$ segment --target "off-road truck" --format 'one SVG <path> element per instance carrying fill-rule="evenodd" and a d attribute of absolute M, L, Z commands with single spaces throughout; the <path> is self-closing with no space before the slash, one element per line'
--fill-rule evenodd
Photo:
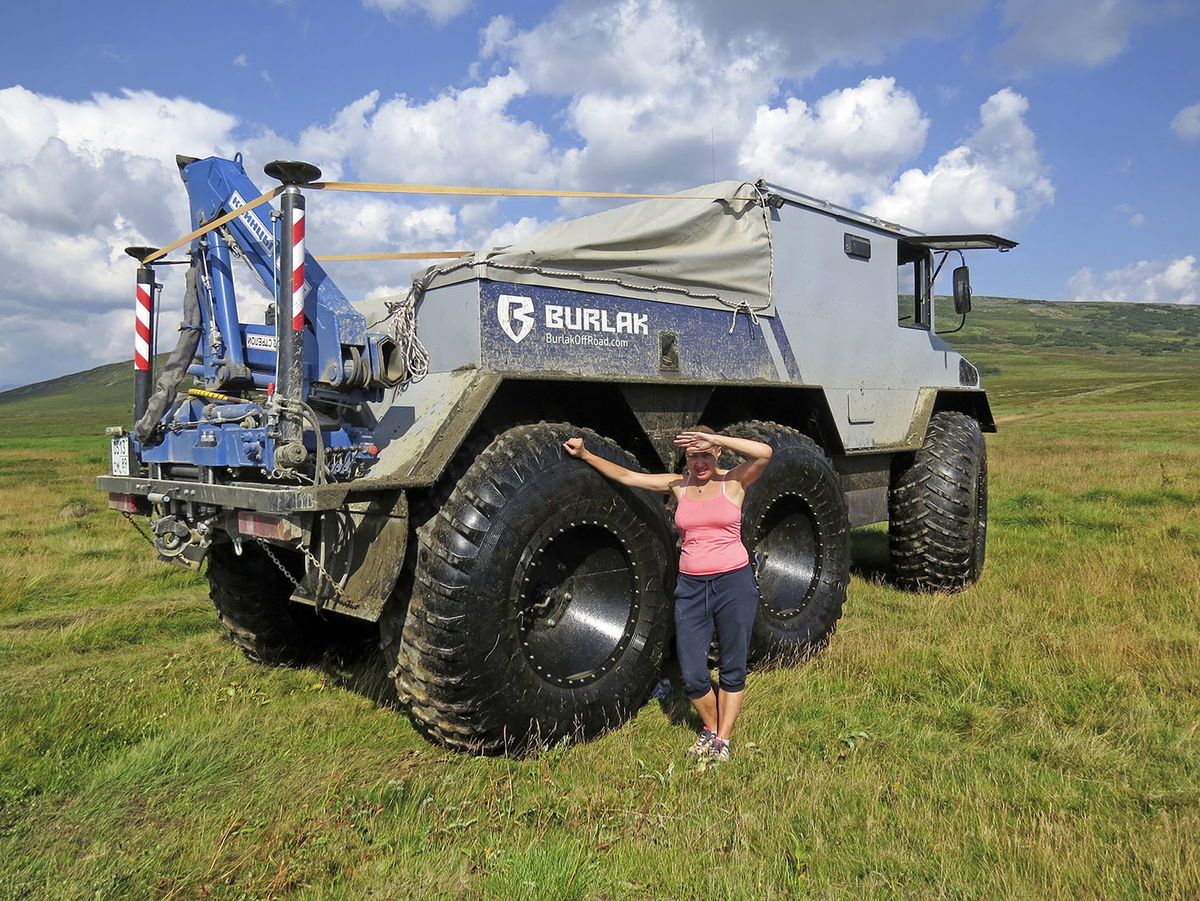
<path fill-rule="evenodd" d="M 983 433 L 996 430 L 978 371 L 934 330 L 934 283 L 942 264 L 974 248 L 1010 249 L 1015 243 L 992 235 L 926 235 L 763 181 L 717 183 L 558 223 L 515 245 L 445 259 L 417 274 L 406 296 L 351 304 L 304 245 L 305 193 L 336 188 L 308 164 L 278 161 L 265 169 L 282 184 L 263 196 L 237 159 L 179 157 L 195 232 L 166 249 L 138 248 L 135 423 L 111 429 L 112 467 L 98 482 L 118 511 L 146 517 L 160 558 L 207 572 L 214 604 L 232 640 L 258 662 L 299 664 L 321 653 L 345 623 L 376 622 L 401 702 L 424 735 L 455 748 L 494 753 L 564 736 L 589 737 L 634 715 L 656 685 L 669 639 L 677 535 L 661 496 L 624 489 L 565 454 L 563 440 L 581 434 L 592 450 L 630 467 L 664 471 L 680 465 L 671 437 L 696 423 L 771 443 L 774 459 L 744 501 L 744 528 L 762 598 L 751 647 L 755 660 L 795 658 L 822 646 L 840 618 L 849 578 L 851 527 L 887 521 L 894 578 L 911 589 L 955 590 L 979 578 L 985 555 L 987 472 Z M 153 385 L 155 270 L 176 261 L 188 264 L 181 339 Z M 240 314 L 233 273 L 244 265 L 274 299 L 261 323 Z M 971 306 L 967 268 L 953 266 L 954 310 L 964 318 Z M 188 259 L 167 259 L 177 245 Z"/>

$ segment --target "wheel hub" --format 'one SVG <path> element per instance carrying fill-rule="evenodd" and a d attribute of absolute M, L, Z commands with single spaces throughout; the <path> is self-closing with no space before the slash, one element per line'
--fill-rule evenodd
<path fill-rule="evenodd" d="M 799 495 L 780 495 L 771 505 L 761 519 L 757 531 L 758 540 L 755 545 L 756 571 L 763 606 L 778 617 L 795 616 L 805 609 L 819 581 L 823 563 L 820 536 L 815 516 L 807 503 Z"/>
<path fill-rule="evenodd" d="M 524 564 L 518 568 L 515 598 L 521 647 L 527 660 L 543 678 L 556 684 L 580 685 L 598 679 L 618 660 L 630 641 L 637 612 L 636 582 L 633 564 L 620 539 L 607 529 L 595 523 L 575 523 L 534 536 L 522 557 Z"/>

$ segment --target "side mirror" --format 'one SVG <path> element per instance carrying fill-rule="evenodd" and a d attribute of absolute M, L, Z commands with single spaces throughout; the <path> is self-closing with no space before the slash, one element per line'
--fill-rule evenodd
<path fill-rule="evenodd" d="M 961 266 L 954 269 L 953 274 L 953 282 L 954 304 L 956 314 L 965 315 L 971 311 L 971 291 L 969 275 L 969 267 Z"/>

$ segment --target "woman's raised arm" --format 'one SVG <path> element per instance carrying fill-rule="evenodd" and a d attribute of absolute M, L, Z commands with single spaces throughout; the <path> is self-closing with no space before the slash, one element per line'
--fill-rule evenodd
<path fill-rule="evenodd" d="M 681 481 L 681 477 L 671 473 L 648 473 L 631 470 L 588 451 L 582 438 L 577 437 L 566 440 L 563 445 L 568 454 L 589 464 L 604 476 L 625 486 L 664 493 L 669 491 L 674 483 Z"/>

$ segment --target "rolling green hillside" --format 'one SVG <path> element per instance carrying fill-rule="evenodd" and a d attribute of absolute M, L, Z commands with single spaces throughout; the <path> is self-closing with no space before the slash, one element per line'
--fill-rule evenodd
<path fill-rule="evenodd" d="M 24 386 L 0 393 L 0 437 L 64 436 L 90 434 L 102 435 L 104 428 L 110 425 L 128 425 L 132 413 L 133 370 L 131 361 L 106 365 L 61 377 Z"/>
<path fill-rule="evenodd" d="M 1152 394 L 1160 403 L 1169 401 L 1200 363 L 1200 306 L 1047 302 L 978 297 L 962 331 L 946 335 L 946 340 L 977 364 L 997 414 L 1016 412 L 1034 400 L 1101 390 Z M 960 318 L 940 313 L 938 327 L 942 332 L 958 326 Z M 952 310 L 950 303 L 942 302 L 938 309 Z"/>

